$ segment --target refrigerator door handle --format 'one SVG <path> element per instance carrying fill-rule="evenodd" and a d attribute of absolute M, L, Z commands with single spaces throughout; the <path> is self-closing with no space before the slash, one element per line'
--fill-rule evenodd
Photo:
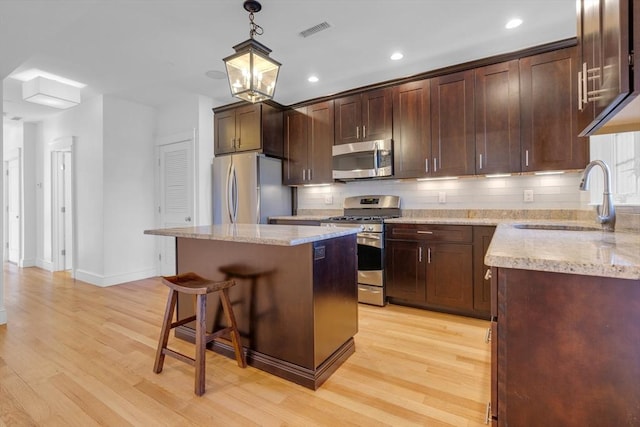
<path fill-rule="evenodd" d="M 226 182 L 227 196 L 227 203 L 226 208 L 228 217 L 230 222 L 233 223 L 233 217 L 232 213 L 233 205 L 232 172 L 233 165 L 230 163 L 227 172 Z"/>
<path fill-rule="evenodd" d="M 235 167 L 232 163 L 231 169 L 232 177 L 232 199 L 233 197 L 232 204 L 232 222 L 234 225 L 237 221 L 238 209 L 238 183 L 237 172 Z"/>

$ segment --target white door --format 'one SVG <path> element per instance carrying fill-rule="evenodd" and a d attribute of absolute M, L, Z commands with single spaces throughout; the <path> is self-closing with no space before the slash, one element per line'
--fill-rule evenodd
<path fill-rule="evenodd" d="M 194 224 L 194 188 L 193 139 L 160 146 L 159 150 L 160 204 L 158 208 L 160 228 L 188 226 Z M 165 237 L 160 237 L 159 271 L 162 276 L 175 274 L 175 238 Z"/>
<path fill-rule="evenodd" d="M 73 217 L 72 188 L 72 174 L 71 151 L 52 151 L 52 157 L 53 177 L 53 219 L 52 223 L 55 228 L 53 231 L 54 235 L 52 256 L 54 264 L 54 271 L 69 270 L 73 268 L 73 246 L 72 242 L 73 236 L 73 230 L 72 221 Z"/>
<path fill-rule="evenodd" d="M 8 261 L 16 264 L 19 262 L 21 243 L 20 229 L 21 225 L 20 196 L 20 165 L 19 158 L 15 158 L 7 161 L 7 171 L 6 175 L 7 181 L 6 185 L 7 197 L 7 204 L 6 208 L 7 216 L 7 239 L 6 244 Z"/>

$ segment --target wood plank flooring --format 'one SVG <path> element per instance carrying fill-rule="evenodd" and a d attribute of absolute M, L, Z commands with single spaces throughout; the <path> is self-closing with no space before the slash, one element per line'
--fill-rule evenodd
<path fill-rule="evenodd" d="M 490 346 L 483 341 L 489 322 L 391 305 L 385 308 L 359 305 L 359 332 L 355 337 L 356 351 L 319 390 L 312 391 L 251 367 L 241 370 L 233 360 L 208 351 L 206 394 L 199 398 L 193 394 L 194 368 L 168 357 L 163 372 L 157 376 L 152 370 L 167 291 L 158 279 L 149 279 L 101 289 L 72 279 L 65 273 L 52 273 L 36 268 L 20 269 L 11 264 L 4 264 L 5 302 L 9 323 L 0 327 L 0 426 L 299 426 L 484 426 L 485 407 L 490 398 Z M 192 346 L 171 336 L 169 345 L 193 355 Z"/>

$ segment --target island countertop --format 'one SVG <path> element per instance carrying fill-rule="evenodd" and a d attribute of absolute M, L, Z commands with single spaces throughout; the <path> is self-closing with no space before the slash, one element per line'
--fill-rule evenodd
<path fill-rule="evenodd" d="M 332 227 L 260 224 L 224 224 L 220 225 L 197 226 L 144 230 L 145 234 L 186 238 L 212 240 L 284 246 L 294 246 L 358 233 L 361 227 Z"/>
<path fill-rule="evenodd" d="M 640 234 L 631 232 L 579 231 L 572 230 L 523 229 L 512 223 L 503 223 L 498 226 L 485 256 L 485 263 L 490 266 L 506 268 L 532 270 L 636 280 L 640 280 Z"/>

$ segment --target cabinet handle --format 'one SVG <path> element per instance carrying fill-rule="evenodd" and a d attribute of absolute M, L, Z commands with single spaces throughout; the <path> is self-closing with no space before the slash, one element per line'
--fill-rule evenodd
<path fill-rule="evenodd" d="M 582 82 L 583 86 L 582 89 L 582 102 L 585 106 L 588 102 L 588 94 L 587 96 L 588 88 L 588 76 L 587 63 L 583 61 L 582 70 Z"/>
<path fill-rule="evenodd" d="M 236 138 L 232 138 L 232 146 L 235 150 L 236 146 Z"/>
<path fill-rule="evenodd" d="M 479 156 L 479 169 L 482 169 L 483 167 L 483 156 L 481 153 Z"/>
<path fill-rule="evenodd" d="M 306 179 L 306 169 L 303 169 L 302 180 L 303 181 L 307 180 Z"/>
<path fill-rule="evenodd" d="M 435 156 L 433 159 L 433 172 L 435 173 L 437 170 L 437 159 Z"/>
<path fill-rule="evenodd" d="M 492 331 L 491 327 L 488 327 L 486 332 L 485 339 L 485 343 L 490 343 L 492 339 Z"/>
<path fill-rule="evenodd" d="M 578 109 L 579 111 L 583 111 L 583 105 L 582 98 L 583 100 L 582 90 L 583 86 L 582 85 L 582 80 L 583 76 L 582 75 L 582 71 L 578 71 Z"/>
<path fill-rule="evenodd" d="M 433 231 L 429 231 L 417 230 L 417 234 L 429 234 L 429 235 L 433 234 Z"/>
<path fill-rule="evenodd" d="M 491 418 L 491 402 L 489 402 L 487 403 L 485 419 L 485 424 L 490 424 L 492 419 Z"/>
<path fill-rule="evenodd" d="M 361 138 L 359 136 L 359 126 L 356 126 L 356 137 L 357 139 Z"/>
<path fill-rule="evenodd" d="M 422 247 L 419 247 L 419 262 L 422 263 Z"/>
<path fill-rule="evenodd" d="M 308 180 L 311 181 L 312 179 L 312 170 L 310 169 L 308 169 Z"/>
<path fill-rule="evenodd" d="M 429 159 L 427 158 L 425 158 L 425 172 L 428 173 L 429 171 Z"/>
<path fill-rule="evenodd" d="M 525 166 L 528 167 L 529 165 L 529 150 L 525 150 Z"/>
<path fill-rule="evenodd" d="M 484 280 L 490 280 L 492 277 L 491 269 L 487 269 L 487 270 L 484 276 Z"/>
<path fill-rule="evenodd" d="M 427 259 L 427 263 L 430 264 L 431 262 L 431 248 L 428 248 Z"/>
<path fill-rule="evenodd" d="M 237 138 L 238 148 L 242 147 L 241 146 L 241 139 L 239 138 Z"/>
<path fill-rule="evenodd" d="M 363 125 L 363 139 L 366 138 L 366 125 Z"/>

